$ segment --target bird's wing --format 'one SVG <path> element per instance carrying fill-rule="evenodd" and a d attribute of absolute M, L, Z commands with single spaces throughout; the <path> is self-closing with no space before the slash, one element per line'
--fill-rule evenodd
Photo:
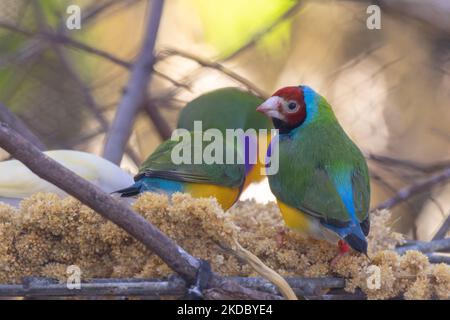
<path fill-rule="evenodd" d="M 175 164 L 172 159 L 172 154 L 173 148 L 180 142 L 169 140 L 159 146 L 152 155 L 147 158 L 141 167 L 138 174 L 134 179 L 137 180 L 145 176 L 185 182 L 202 183 L 207 183 L 232 187 L 237 187 L 243 184 L 245 176 L 245 164 L 220 164 L 214 163 L 210 164 L 200 163 L 202 164 L 186 163 Z"/>
<path fill-rule="evenodd" d="M 306 186 L 302 199 L 298 204 L 298 208 L 304 212 L 320 219 L 326 223 L 338 226 L 343 226 L 352 220 L 362 223 L 367 217 L 369 198 L 368 181 L 359 170 L 350 170 L 342 169 L 336 172 L 332 172 L 324 168 L 316 168 L 311 176 Z"/>

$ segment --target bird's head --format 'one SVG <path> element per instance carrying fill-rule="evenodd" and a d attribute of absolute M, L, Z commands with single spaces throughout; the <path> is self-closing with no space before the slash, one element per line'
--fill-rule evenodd
<path fill-rule="evenodd" d="M 271 118 L 274 124 L 275 128 L 280 130 L 280 133 L 287 133 L 303 124 L 308 117 L 312 117 L 312 114 L 307 113 L 315 113 L 318 109 L 317 103 L 319 95 L 309 87 L 300 85 L 301 86 L 290 86 L 279 89 L 269 98 L 259 106 L 258 106 L 256 110 L 263 113 L 267 116 Z"/>

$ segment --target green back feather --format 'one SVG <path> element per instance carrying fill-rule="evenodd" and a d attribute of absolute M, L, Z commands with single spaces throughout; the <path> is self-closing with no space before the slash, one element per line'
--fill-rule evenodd
<path fill-rule="evenodd" d="M 210 128 L 217 128 L 223 132 L 227 129 L 243 129 L 244 131 L 250 128 L 257 129 L 268 129 L 272 128 L 272 124 L 270 120 L 256 111 L 256 107 L 264 101 L 262 99 L 248 92 L 235 88 L 224 88 L 215 90 L 202 95 L 188 103 L 181 111 L 178 123 L 178 128 L 184 128 L 191 131 L 194 130 L 194 121 L 202 120 L 203 131 Z"/>
<path fill-rule="evenodd" d="M 160 145 L 143 163 L 138 173 L 137 178 L 143 175 L 185 182 L 202 183 L 207 183 L 230 187 L 240 187 L 243 183 L 245 176 L 245 164 L 225 164 L 226 156 L 226 152 L 231 152 L 236 160 L 242 156 L 236 144 L 225 143 L 222 150 L 223 153 L 222 164 L 207 164 L 203 162 L 200 164 L 194 164 L 194 148 L 193 137 L 194 133 L 189 132 L 190 141 L 186 140 L 182 140 L 182 142 L 167 140 Z M 180 143 L 185 143 L 191 147 L 191 159 L 190 163 L 174 164 L 172 160 L 172 150 Z M 202 149 L 210 143 L 211 142 L 203 142 Z"/>

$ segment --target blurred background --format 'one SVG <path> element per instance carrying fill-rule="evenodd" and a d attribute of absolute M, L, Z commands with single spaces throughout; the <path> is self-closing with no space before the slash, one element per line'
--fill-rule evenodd
<path fill-rule="evenodd" d="M 414 239 L 430 240 L 450 213 L 450 7 L 449 0 L 310 1 L 276 0 L 232 0 L 222 1 L 200 0 L 175 0 L 165 1 L 156 35 L 155 56 L 141 49 L 144 40 L 149 37 L 147 20 L 159 15 L 152 11 L 160 0 L 0 0 L 0 103 L 0 118 L 6 122 L 10 111 L 21 120 L 24 134 L 42 149 L 76 149 L 102 155 L 107 135 L 117 111 L 127 93 L 132 91 L 128 85 L 135 60 L 150 58 L 154 65 L 142 90 L 143 100 L 139 106 L 121 165 L 134 175 L 139 164 L 175 127 L 179 111 L 188 101 L 209 90 L 227 86 L 241 87 L 262 96 L 268 96 L 279 87 L 301 84 L 310 85 L 327 98 L 344 128 L 367 156 L 372 178 L 372 207 L 386 207 L 395 212 L 394 227 Z M 381 7 L 381 29 L 370 30 L 367 26 L 367 7 L 374 3 Z M 69 30 L 66 25 L 70 4 L 81 7 L 81 29 Z M 246 193 L 245 198 L 258 194 L 257 200 L 263 202 L 271 199 L 266 183 Z"/>

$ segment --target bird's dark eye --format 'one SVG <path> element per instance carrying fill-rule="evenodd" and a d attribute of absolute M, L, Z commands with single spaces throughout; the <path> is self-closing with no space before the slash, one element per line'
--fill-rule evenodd
<path fill-rule="evenodd" d="M 298 105 L 294 102 L 290 102 L 288 105 L 288 108 L 291 110 L 295 110 L 297 106 Z"/>

